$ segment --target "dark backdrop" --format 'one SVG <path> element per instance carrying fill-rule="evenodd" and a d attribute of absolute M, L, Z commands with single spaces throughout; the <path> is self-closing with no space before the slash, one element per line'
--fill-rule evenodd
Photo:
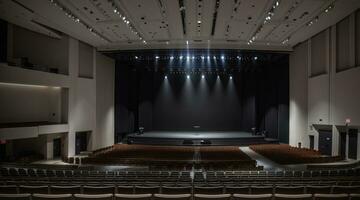
<path fill-rule="evenodd" d="M 288 143 L 288 136 L 289 114 L 288 108 L 289 100 L 288 60 L 287 56 L 281 62 L 268 64 L 258 70 L 241 70 L 231 73 L 233 80 L 228 79 L 230 74 L 226 73 L 217 78 L 216 73 L 205 74 L 206 78 L 202 80 L 201 73 L 190 74 L 191 78 L 186 80 L 186 74 L 173 73 L 136 67 L 131 63 L 117 61 L 116 72 L 116 95 L 115 129 L 118 137 L 122 137 L 127 133 L 137 131 L 140 126 L 145 127 L 145 131 L 157 130 L 176 131 L 194 130 L 193 126 L 198 125 L 202 131 L 244 131 L 251 132 L 251 127 L 256 127 L 259 131 L 266 130 L 270 138 L 278 138 L 281 142 Z M 165 73 L 168 78 L 164 79 Z"/>

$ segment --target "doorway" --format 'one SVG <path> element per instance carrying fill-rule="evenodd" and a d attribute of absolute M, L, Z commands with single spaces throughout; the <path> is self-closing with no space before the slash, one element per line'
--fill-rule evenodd
<path fill-rule="evenodd" d="M 61 156 L 61 138 L 55 138 L 57 139 L 53 139 L 53 158 L 60 158 Z"/>
<path fill-rule="evenodd" d="M 76 135 L 76 141 L 75 145 L 76 143 L 75 154 L 77 155 L 81 153 L 83 151 L 87 151 L 88 143 L 88 132 L 77 132 Z"/>
<path fill-rule="evenodd" d="M 313 151 L 314 147 L 314 136 L 312 135 L 309 136 L 310 144 L 310 149 L 312 149 Z"/>
<path fill-rule="evenodd" d="M 319 142 L 318 147 L 319 145 L 319 151 L 324 155 L 332 156 L 332 131 L 326 130 L 319 130 Z"/>
<path fill-rule="evenodd" d="M 349 132 L 349 147 L 348 158 L 351 159 L 357 159 L 357 151 L 358 135 L 358 130 L 356 129 L 350 129 Z"/>
<path fill-rule="evenodd" d="M 345 159 L 346 157 L 346 133 L 344 132 L 340 132 L 339 150 L 339 154 L 341 157 Z"/>

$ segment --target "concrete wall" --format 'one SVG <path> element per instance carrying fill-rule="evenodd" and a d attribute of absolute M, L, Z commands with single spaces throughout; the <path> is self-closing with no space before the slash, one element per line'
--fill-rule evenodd
<path fill-rule="evenodd" d="M 114 92 L 115 64 L 113 60 L 96 52 L 95 48 L 66 35 L 60 40 L 41 35 L 10 24 L 8 48 L 11 52 L 8 56 L 8 61 L 18 57 L 27 57 L 35 63 L 50 66 L 57 66 L 63 74 L 57 74 L 9 66 L 1 63 L 0 72 L 0 123 L 9 122 L 44 121 L 51 121 L 61 123 L 65 123 L 67 132 L 61 136 L 64 143 L 64 155 L 71 156 L 75 155 L 75 136 L 77 132 L 89 131 L 89 151 L 114 144 Z M 34 127 L 34 131 L 27 133 L 31 128 L 0 129 L 0 138 L 16 139 L 27 138 L 41 138 L 40 134 L 45 134 L 47 139 L 41 140 L 45 148 L 42 152 L 47 159 L 52 159 L 52 139 L 58 136 L 57 125 L 51 125 L 46 127 L 45 132 L 41 132 L 39 127 Z M 15 38 L 31 41 L 27 44 L 20 44 Z M 20 146 L 9 141 L 9 150 Z M 66 130 L 62 125 L 59 130 Z M 36 46 L 32 41 L 37 41 Z M 44 49 L 38 48 L 44 45 Z M 55 130 L 49 132 L 47 130 Z"/>
<path fill-rule="evenodd" d="M 96 143 L 94 148 L 98 148 L 114 144 L 114 93 L 115 65 L 115 61 L 99 53 L 96 53 L 96 100 L 96 130 L 95 137 Z"/>
<path fill-rule="evenodd" d="M 332 155 L 339 155 L 339 132 L 345 130 L 345 119 L 351 119 L 350 127 L 360 129 L 360 92 L 357 92 L 360 84 L 360 66 L 356 61 L 360 56 L 357 52 L 360 38 L 357 33 L 360 28 L 359 10 L 357 13 L 353 13 L 335 25 L 325 30 L 321 33 L 311 38 L 294 48 L 294 52 L 290 56 L 290 144 L 295 145 L 299 142 L 303 143 L 306 148 L 309 144 L 309 135 L 315 135 L 315 148 L 317 148 L 318 138 L 318 134 L 317 127 L 333 130 L 333 148 Z M 358 144 L 358 152 L 360 152 L 360 141 Z M 357 158 L 360 159 L 360 153 Z"/>

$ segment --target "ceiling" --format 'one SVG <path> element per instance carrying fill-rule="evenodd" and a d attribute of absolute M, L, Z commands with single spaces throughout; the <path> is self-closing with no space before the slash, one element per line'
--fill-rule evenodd
<path fill-rule="evenodd" d="M 153 49 L 193 48 L 266 50 L 285 51 L 291 51 L 293 46 L 307 39 L 339 21 L 360 7 L 360 0 L 0 0 L 0 18 L 10 22 L 49 36 L 59 38 L 64 33 L 90 44 L 103 51 L 112 50 Z"/>

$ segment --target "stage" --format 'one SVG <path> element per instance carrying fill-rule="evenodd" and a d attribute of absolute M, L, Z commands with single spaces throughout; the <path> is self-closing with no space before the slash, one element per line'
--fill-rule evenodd
<path fill-rule="evenodd" d="M 232 131 L 151 131 L 149 132 L 145 132 L 142 134 L 134 133 L 127 135 L 127 140 L 126 140 L 128 144 L 139 144 L 162 145 L 187 145 L 191 146 L 206 145 L 228 145 L 247 146 L 252 144 L 256 144 L 277 143 L 278 141 L 274 139 L 268 139 L 261 135 L 254 135 L 250 132 Z"/>

